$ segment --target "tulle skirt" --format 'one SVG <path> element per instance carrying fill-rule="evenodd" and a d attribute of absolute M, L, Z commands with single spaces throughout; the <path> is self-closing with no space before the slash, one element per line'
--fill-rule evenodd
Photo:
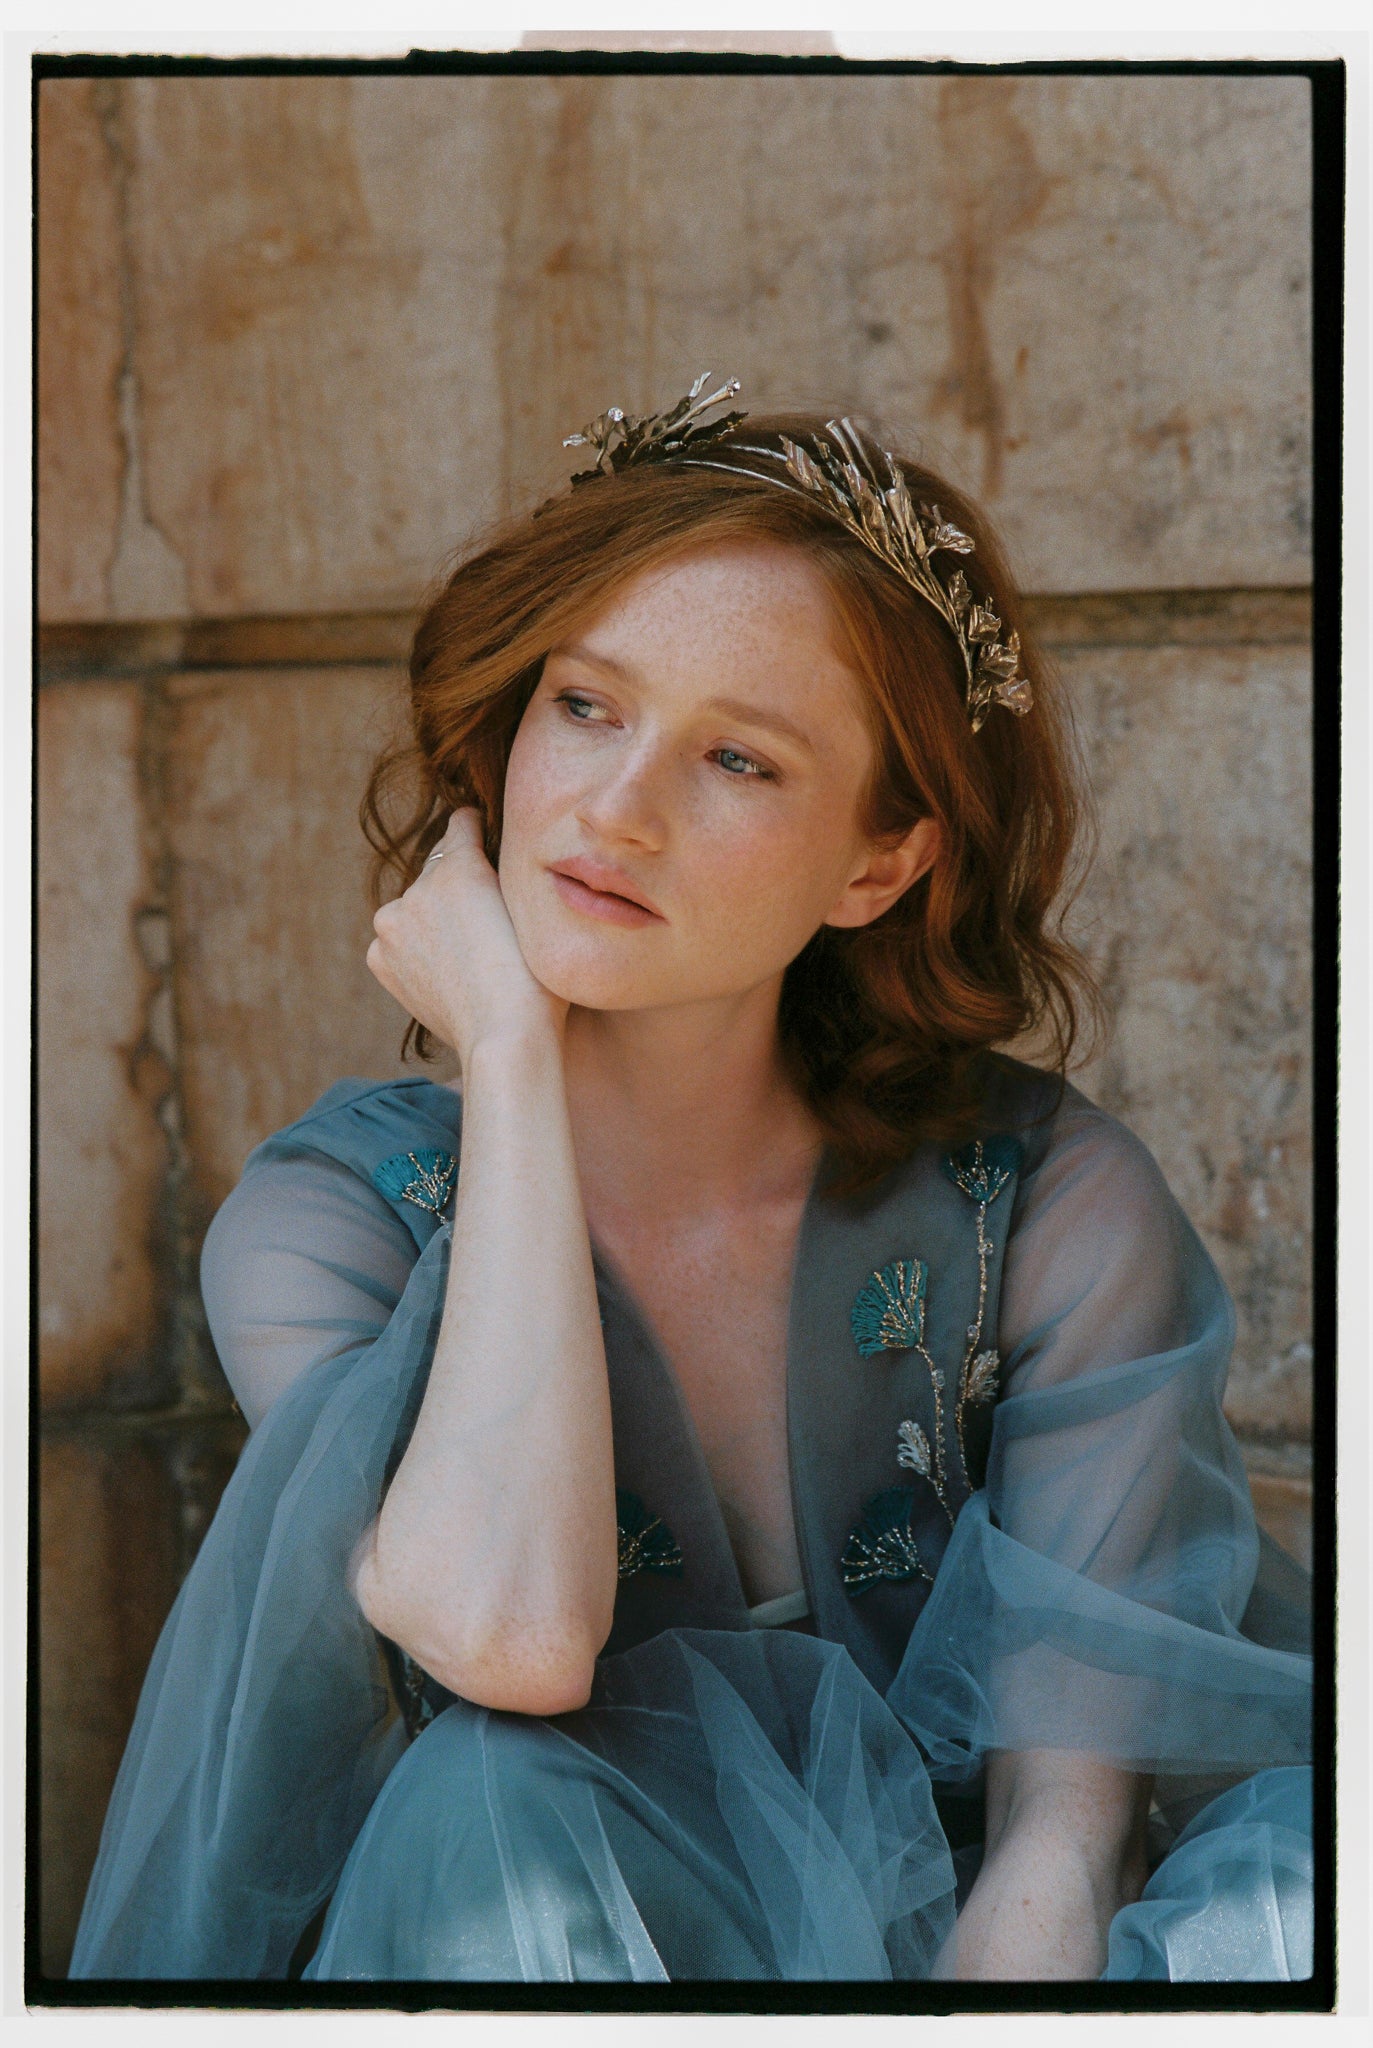
<path fill-rule="evenodd" d="M 390 1771 L 348 1855 L 305 1977 L 314 1979 L 548 1982 L 739 1980 L 882 1981 L 930 1977 L 976 1863 L 976 1850 L 953 1855 L 919 1747 L 842 1647 L 798 1632 L 672 1629 L 600 1664 L 588 1707 L 547 1721 L 453 1703 L 420 1734 Z M 1199 1812 L 1153 1872 L 1142 1899 L 1114 1918 L 1106 1978 L 1273 1982 L 1310 1975 L 1312 1942 L 1309 1771 L 1265 1770 Z"/>

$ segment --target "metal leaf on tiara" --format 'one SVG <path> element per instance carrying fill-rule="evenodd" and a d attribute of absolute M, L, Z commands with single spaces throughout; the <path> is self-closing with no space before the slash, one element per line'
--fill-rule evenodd
<path fill-rule="evenodd" d="M 738 411 L 704 425 L 701 416 L 739 391 L 739 379 L 729 379 L 706 397 L 702 395 L 712 378 L 708 371 L 696 379 L 687 395 L 666 413 L 646 416 L 631 416 L 615 406 L 563 441 L 563 447 L 594 447 L 597 452 L 596 466 L 570 478 L 575 487 L 641 463 L 682 457 L 686 451 L 716 441 L 748 416 Z"/>
<path fill-rule="evenodd" d="M 931 563 L 935 553 L 973 554 L 974 542 L 933 505 L 916 505 L 893 454 L 865 436 L 849 417 L 826 422 L 825 435 L 812 435 L 810 448 L 784 435 L 778 448 L 733 441 L 727 453 L 758 458 L 766 466 L 755 469 L 711 449 L 749 415 L 734 411 L 707 425 L 700 417 L 741 389 L 733 377 L 705 397 L 710 372 L 697 377 L 688 395 L 667 413 L 637 418 L 614 406 L 563 444 L 597 448 L 597 467 L 573 476 L 574 487 L 643 463 L 667 460 L 744 475 L 812 498 L 930 604 L 953 631 L 965 669 L 967 706 L 973 732 L 978 732 L 990 710 L 998 706 L 1022 717 L 1034 707 L 1032 685 L 1020 671 L 1020 642 L 1014 630 L 1001 639 L 1002 622 L 990 604 L 975 598 L 960 568 L 943 581 Z"/>

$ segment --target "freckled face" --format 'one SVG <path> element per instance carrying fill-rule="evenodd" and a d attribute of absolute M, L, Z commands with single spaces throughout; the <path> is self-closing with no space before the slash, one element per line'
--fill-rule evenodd
<path fill-rule="evenodd" d="M 874 754 L 861 709 L 861 681 L 839 654 L 831 604 L 822 578 L 798 553 L 774 544 L 712 545 L 642 574 L 551 652 L 513 743 L 505 789 L 499 883 L 532 973 L 554 994 L 582 1007 L 618 1011 L 737 996 L 779 975 L 829 915 L 869 856 L 857 815 Z"/>

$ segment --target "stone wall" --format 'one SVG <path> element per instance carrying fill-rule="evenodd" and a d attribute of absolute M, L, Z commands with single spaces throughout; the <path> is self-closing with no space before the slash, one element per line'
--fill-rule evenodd
<path fill-rule="evenodd" d="M 1230 1399 L 1264 1519 L 1292 1549 L 1306 1546 L 1309 1349 L 1308 87 L 1293 78 L 757 76 L 46 80 L 40 91 L 40 1240 L 44 1958 L 61 1971 L 146 1656 L 242 1440 L 203 1322 L 196 1281 L 199 1240 L 251 1147 L 342 1074 L 394 1074 L 403 1019 L 363 966 L 369 926 L 357 805 L 369 760 L 396 718 L 408 622 L 442 558 L 496 513 L 535 502 L 567 474 L 560 437 L 612 401 L 652 410 L 706 367 L 741 375 L 749 404 L 816 403 L 874 414 L 981 495 L 1002 526 L 1071 693 L 1101 807 L 1101 855 L 1077 916 L 1114 1004 L 1115 1037 L 1082 1082 L 1151 1144 L 1236 1294 L 1240 1328 Z"/>

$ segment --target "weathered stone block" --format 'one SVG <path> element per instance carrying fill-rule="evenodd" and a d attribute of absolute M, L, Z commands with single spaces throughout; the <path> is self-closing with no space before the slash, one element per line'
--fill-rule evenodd
<path fill-rule="evenodd" d="M 39 1318 L 43 1396 L 47 1404 L 83 1404 L 107 1396 L 123 1402 L 154 1397 L 160 1383 L 153 1353 L 159 1316 L 158 1203 L 168 1157 L 157 1111 L 171 1085 L 165 1029 L 158 1029 L 156 947 L 166 932 L 151 902 L 152 879 L 141 783 L 143 704 L 136 684 L 91 682 L 47 687 L 38 699 L 38 994 Z"/>
<path fill-rule="evenodd" d="M 236 1183 L 246 1153 L 346 1074 L 386 1076 L 404 1071 L 398 1057 L 406 1017 L 365 966 L 372 916 L 366 893 L 367 849 L 356 818 L 367 775 L 401 703 L 396 671 L 363 669 L 185 674 L 170 683 L 175 719 L 171 754 L 169 830 L 175 863 L 174 925 L 188 1139 L 207 1215 Z"/>
<path fill-rule="evenodd" d="M 40 1491 L 40 1649 L 41 1953 L 45 1975 L 64 1975 L 107 1804 L 152 1648 L 175 1593 L 178 1552 L 177 1505 L 158 1449 L 130 1438 L 56 1438 L 43 1446 Z"/>
<path fill-rule="evenodd" d="M 354 611 L 411 602 L 468 521 L 499 509 L 496 295 L 502 233 L 482 165 L 491 145 L 484 79 L 454 97 L 405 79 L 234 79 L 130 82 L 124 89 L 134 177 L 134 280 L 150 516 L 175 547 L 194 614 Z"/>
<path fill-rule="evenodd" d="M 1074 925 L 1098 960 L 1117 1021 L 1112 1045 L 1081 1077 L 1084 1088 L 1146 1139 L 1237 1299 L 1239 1330 L 1227 1407 L 1237 1429 L 1254 1439 L 1303 1436 L 1310 1423 L 1310 657 L 1300 648 L 1066 649 L 1061 656 L 1101 810 L 1101 847 Z"/>
<path fill-rule="evenodd" d="M 1041 591 L 1303 584 L 1309 577 L 1309 88 L 1303 79 L 1112 78 L 950 79 L 938 84 L 937 119 L 943 221 L 931 243 L 945 297 L 944 361 L 937 382 L 909 379 L 907 411 L 947 445 L 957 466 L 1000 516 L 1026 582 Z"/>
<path fill-rule="evenodd" d="M 73 564 L 93 548 L 117 617 L 347 611 L 411 605 L 446 550 L 507 505 L 528 503 L 568 474 L 560 438 L 611 401 L 654 410 L 706 365 L 740 374 L 751 406 L 794 400 L 882 416 L 987 497 L 1034 588 L 1056 591 L 1293 584 L 1307 580 L 1309 92 L 1298 78 L 729 77 L 357 78 L 106 80 L 105 158 L 56 136 L 52 156 L 83 203 L 114 184 L 124 210 L 125 435 L 129 457 L 117 551 L 111 558 L 109 498 L 63 511 Z M 109 386 L 111 300 L 95 329 L 53 328 L 52 378 Z M 52 583 L 57 616 L 88 616 L 98 594 L 70 571 Z"/>

